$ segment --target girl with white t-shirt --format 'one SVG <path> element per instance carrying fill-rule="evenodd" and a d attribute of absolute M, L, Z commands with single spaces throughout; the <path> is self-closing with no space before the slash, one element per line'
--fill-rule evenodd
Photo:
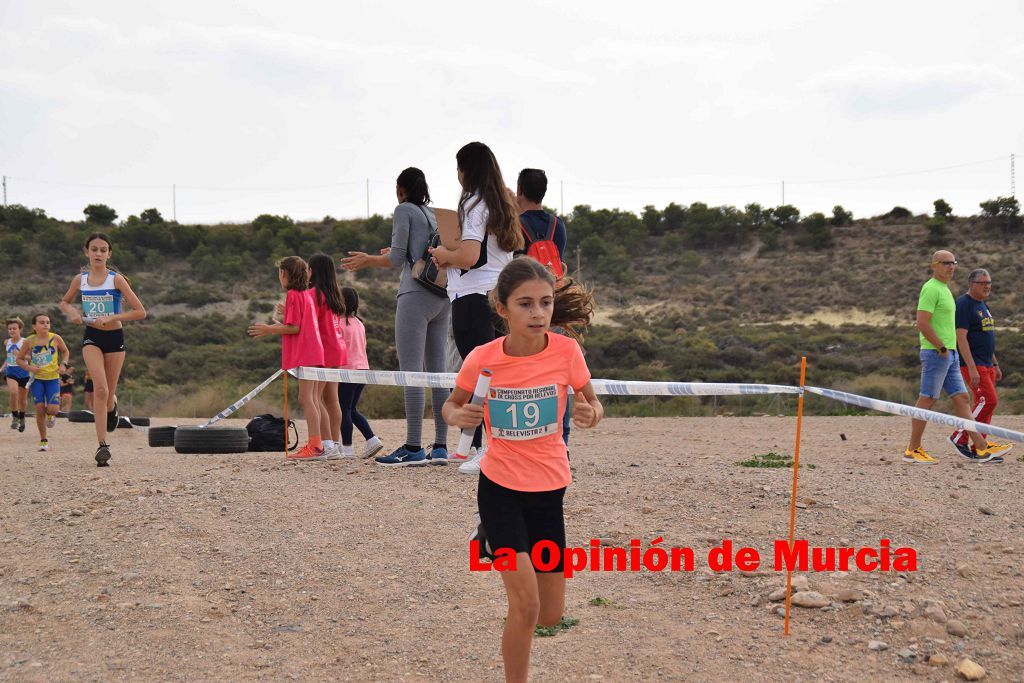
<path fill-rule="evenodd" d="M 455 342 L 463 360 L 474 348 L 500 337 L 498 327 L 501 323 L 491 308 L 488 295 L 495 286 L 500 272 L 512 259 L 514 251 L 523 247 L 523 239 L 519 227 L 518 209 L 504 182 L 499 166 L 491 150 L 482 142 L 471 142 L 460 149 L 456 155 L 458 175 L 462 190 L 458 208 L 462 240 L 455 250 L 440 246 L 431 252 L 437 264 L 447 266 L 448 278 L 447 292 L 452 304 L 452 325 Z M 478 426 L 472 445 L 477 448 L 476 456 L 458 468 L 461 473 L 476 473 L 486 450 L 482 445 L 482 431 Z"/>

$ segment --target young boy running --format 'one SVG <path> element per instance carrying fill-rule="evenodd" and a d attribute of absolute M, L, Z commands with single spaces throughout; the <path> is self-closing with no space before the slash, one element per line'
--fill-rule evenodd
<path fill-rule="evenodd" d="M 5 324 L 9 337 L 4 343 L 5 359 L 2 369 L 5 372 L 12 416 L 11 429 L 18 429 L 20 433 L 25 431 L 25 413 L 27 401 L 27 386 L 31 376 L 17 364 L 17 358 L 26 340 L 22 337 L 23 323 L 20 318 L 6 319 Z"/>
<path fill-rule="evenodd" d="M 17 358 L 17 362 L 20 367 L 33 375 L 30 388 L 35 404 L 36 422 L 40 435 L 39 451 L 49 451 L 47 428 L 54 428 L 60 400 L 60 373 L 66 371 L 69 351 L 63 339 L 57 334 L 50 332 L 50 318 L 44 314 L 36 314 L 32 319 L 34 334 L 28 337 Z M 58 355 L 61 359 L 58 364 Z"/>

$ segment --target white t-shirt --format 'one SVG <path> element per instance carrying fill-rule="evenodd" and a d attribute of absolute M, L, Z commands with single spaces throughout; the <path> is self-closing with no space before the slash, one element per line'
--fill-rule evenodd
<path fill-rule="evenodd" d="M 487 236 L 487 259 L 485 264 L 479 268 L 470 270 L 463 274 L 460 268 L 448 267 L 448 278 L 447 291 L 450 299 L 454 300 L 459 296 L 471 294 L 486 294 L 496 285 L 499 273 L 512 260 L 513 252 L 502 250 L 493 234 Z M 461 239 L 479 241 L 482 245 L 486 232 L 489 212 L 481 196 L 474 194 L 465 203 L 469 208 L 463 221 Z"/>

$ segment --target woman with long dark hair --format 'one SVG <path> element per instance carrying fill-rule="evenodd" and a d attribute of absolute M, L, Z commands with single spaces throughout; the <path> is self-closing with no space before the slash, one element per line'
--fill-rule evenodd
<path fill-rule="evenodd" d="M 410 266 L 426 252 L 431 233 L 438 229 L 433 210 L 426 205 L 431 201 L 424 173 L 418 168 L 410 167 L 402 171 L 396 182 L 396 194 L 399 204 L 394 210 L 391 246 L 379 255 L 369 255 L 364 252 L 349 252 L 349 256 L 341 260 L 342 267 L 355 272 L 367 267 L 402 268 L 397 298 L 395 325 L 395 339 L 400 371 L 445 373 L 445 353 L 451 306 L 448 299 L 427 290 L 414 279 Z M 426 391 L 420 387 L 405 387 L 405 409 L 407 421 L 406 442 L 388 455 L 376 458 L 376 463 L 387 466 L 419 466 L 429 464 L 448 465 L 447 426 L 441 414 L 441 408 L 448 396 L 447 389 L 431 389 L 431 398 L 435 427 L 434 440 L 428 454 L 422 443 L 422 425 Z"/>
<path fill-rule="evenodd" d="M 458 177 L 462 190 L 458 207 L 461 234 L 459 246 L 453 250 L 440 246 L 431 251 L 437 263 L 448 268 L 448 295 L 452 302 L 452 323 L 454 338 L 460 354 L 464 360 L 473 349 L 498 337 L 500 322 L 490 306 L 488 295 L 497 283 L 500 272 L 512 259 L 514 251 L 523 247 L 523 239 L 520 231 L 518 208 L 503 179 L 496 158 L 488 146 L 480 142 L 471 142 L 462 147 L 456 155 Z M 486 452 L 486 447 L 482 445 L 482 429 L 477 427 L 473 441 L 476 453 L 469 461 L 460 465 L 459 472 L 470 474 L 479 473 L 480 463 Z"/>

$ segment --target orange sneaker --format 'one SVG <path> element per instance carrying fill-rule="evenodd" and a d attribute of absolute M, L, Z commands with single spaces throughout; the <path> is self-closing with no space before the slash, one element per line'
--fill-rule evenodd
<path fill-rule="evenodd" d="M 308 443 L 297 452 L 287 454 L 285 458 L 296 460 L 322 460 L 325 456 L 323 448 L 317 448 Z"/>

